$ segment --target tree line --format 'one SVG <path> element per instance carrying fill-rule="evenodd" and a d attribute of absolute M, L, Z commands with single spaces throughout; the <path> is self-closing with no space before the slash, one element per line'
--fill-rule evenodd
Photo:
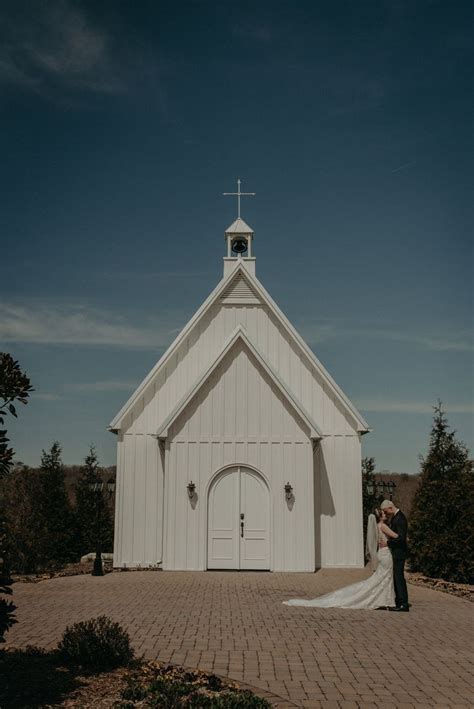
<path fill-rule="evenodd" d="M 66 490 L 64 467 L 61 458 L 61 446 L 56 441 L 49 450 L 43 452 L 39 469 L 17 464 L 4 479 L 2 487 L 2 509 L 7 538 L 5 563 L 11 573 L 35 573 L 62 568 L 68 563 L 77 562 L 83 554 L 95 551 L 99 535 L 103 552 L 111 552 L 113 548 L 113 515 L 102 492 L 91 489 L 93 485 L 102 483 L 98 458 L 92 446 L 89 451 L 80 470 L 79 477 L 74 490 L 74 498 L 71 503 Z"/>
<path fill-rule="evenodd" d="M 14 451 L 10 444 L 7 432 L 3 427 L 7 416 L 17 417 L 17 404 L 26 405 L 33 387 L 27 375 L 9 353 L 0 353 L 0 444 L 0 642 L 4 642 L 4 635 L 17 620 L 15 616 L 16 607 L 12 599 L 12 572 L 29 573 L 60 568 L 70 562 L 78 561 L 82 555 L 94 551 L 100 534 L 102 550 L 113 551 L 113 520 L 111 512 L 101 491 L 92 489 L 95 483 L 102 483 L 98 459 L 92 446 L 82 465 L 72 504 L 66 492 L 64 467 L 61 458 L 61 447 L 56 441 L 48 451 L 43 451 L 40 469 L 33 469 L 23 465 L 13 466 Z"/>

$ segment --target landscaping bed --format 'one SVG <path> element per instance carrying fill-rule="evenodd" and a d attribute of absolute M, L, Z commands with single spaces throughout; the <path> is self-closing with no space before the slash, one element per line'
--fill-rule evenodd
<path fill-rule="evenodd" d="M 152 661 L 131 672 L 125 679 L 125 687 L 121 692 L 122 699 L 116 706 L 120 709 L 130 709 L 134 707 L 161 707 L 168 709 L 175 707 L 218 707 L 222 709 L 252 708 L 261 709 L 272 706 L 265 700 L 248 689 L 242 688 L 239 684 L 199 670 L 189 670 L 184 668 Z"/>
<path fill-rule="evenodd" d="M 47 571 L 35 574 L 17 574 L 13 573 L 11 577 L 14 583 L 37 583 L 54 578 L 64 577 L 87 574 L 91 574 L 93 566 L 93 561 L 87 561 L 68 564 L 60 569 Z M 110 573 L 113 571 L 111 562 L 104 561 L 103 564 L 104 573 Z"/>
<path fill-rule="evenodd" d="M 442 579 L 431 578 L 419 573 L 409 572 L 411 573 L 407 573 L 407 579 L 411 584 L 430 588 L 450 594 L 464 599 L 469 601 L 474 602 L 474 586 L 469 584 L 462 584 L 446 581 Z"/>
<path fill-rule="evenodd" d="M 271 706 L 267 701 L 238 684 L 198 670 L 190 670 L 154 661 L 143 663 L 137 661 L 129 668 L 120 667 L 108 672 L 96 673 L 88 672 L 64 663 L 57 653 L 31 647 L 24 650 L 0 650 L 0 675 L 6 679 L 0 683 L 0 708 L 5 709 L 30 709 L 42 707 L 72 707 L 77 708 L 92 707 L 126 709 L 137 707 L 153 707 L 157 709 L 171 709 L 181 707 L 232 709 L 263 709 Z"/>

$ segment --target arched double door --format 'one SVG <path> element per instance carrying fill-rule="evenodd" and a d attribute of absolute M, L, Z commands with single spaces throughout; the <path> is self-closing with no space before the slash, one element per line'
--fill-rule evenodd
<path fill-rule="evenodd" d="M 244 466 L 235 466 L 224 470 L 216 477 L 209 491 L 208 506 L 208 569 L 270 570 L 270 509 L 269 490 L 263 478 L 255 471 Z"/>

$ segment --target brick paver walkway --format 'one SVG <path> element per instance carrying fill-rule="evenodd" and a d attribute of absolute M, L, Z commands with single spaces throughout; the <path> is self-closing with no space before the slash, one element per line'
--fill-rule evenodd
<path fill-rule="evenodd" d="M 294 574 L 246 572 L 135 572 L 110 574 L 102 578 L 80 576 L 54 579 L 35 584 L 14 584 L 14 595 L 19 622 L 8 634 L 9 645 L 20 647 L 30 643 L 50 648 L 56 644 L 67 624 L 105 613 L 128 629 L 137 652 L 147 657 L 213 671 L 278 695 L 285 699 L 278 706 L 325 707 L 382 707 L 386 709 L 410 707 L 474 707 L 472 664 L 472 605 L 467 601 L 424 588 L 410 587 L 412 610 L 409 614 L 286 607 L 280 602 L 293 597 L 312 597 L 367 576 L 366 570 L 324 570 L 314 574 Z"/>

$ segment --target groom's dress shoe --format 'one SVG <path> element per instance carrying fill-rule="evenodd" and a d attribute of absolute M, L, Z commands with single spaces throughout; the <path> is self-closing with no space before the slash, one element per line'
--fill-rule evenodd
<path fill-rule="evenodd" d="M 399 605 L 401 606 L 391 607 L 389 609 L 390 611 L 397 612 L 409 612 L 409 607 L 406 605 Z"/>

